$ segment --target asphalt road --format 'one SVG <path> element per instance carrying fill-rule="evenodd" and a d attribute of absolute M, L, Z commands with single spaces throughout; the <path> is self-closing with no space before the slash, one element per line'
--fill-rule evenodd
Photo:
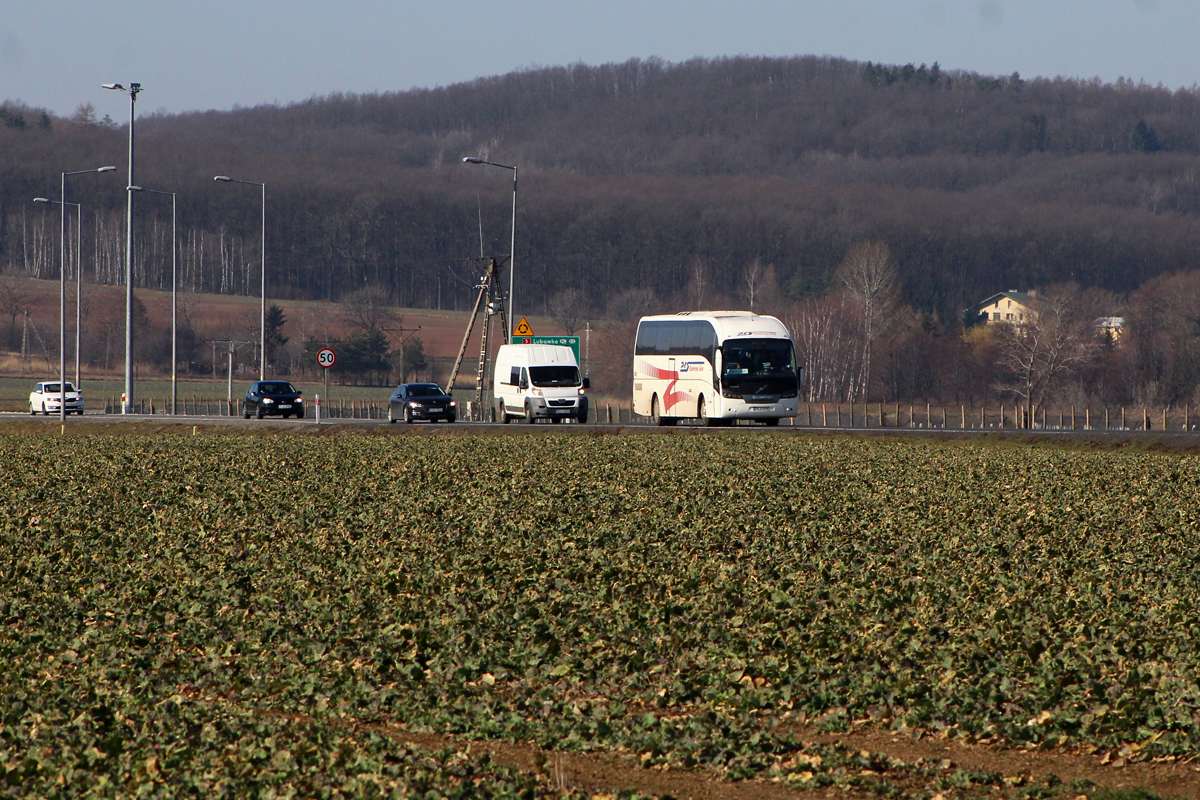
<path fill-rule="evenodd" d="M 709 429 L 684 421 L 673 427 L 657 427 L 645 422 L 613 424 L 596 422 L 581 424 L 571 422 L 556 424 L 546 421 L 531 425 L 516 422 L 507 424 L 461 421 L 452 424 L 423 422 L 407 425 L 402 422 L 391 424 L 385 419 L 323 419 L 319 426 L 313 416 L 303 420 L 268 418 L 262 420 L 200 415 L 103 414 L 95 412 L 67 418 L 66 426 L 88 429 L 112 426 L 116 432 L 123 426 L 136 426 L 139 432 L 167 429 L 177 426 L 202 426 L 207 429 L 251 432 L 265 427 L 273 430 L 316 433 L 319 429 L 334 430 L 382 428 L 393 434 L 409 431 L 438 435 L 457 432 L 478 431 L 508 432 L 515 435 L 538 432 L 572 432 L 609 433 L 628 431 L 649 434 L 693 434 L 701 432 L 723 435 L 760 435 L 774 433 L 822 435 L 948 439 L 1001 439 L 1015 441 L 1093 444 L 1109 448 L 1126 446 L 1154 450 L 1200 452 L 1200 432 L 1122 430 L 975 428 L 970 429 L 925 427 L 877 428 L 789 425 L 786 420 L 776 427 L 747 423 L 724 428 Z M 61 419 L 56 415 L 31 415 L 26 412 L 0 412 L 0 431 L 61 433 Z"/>

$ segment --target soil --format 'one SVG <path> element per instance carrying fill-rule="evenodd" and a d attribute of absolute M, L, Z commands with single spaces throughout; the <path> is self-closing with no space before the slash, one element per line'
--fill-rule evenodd
<path fill-rule="evenodd" d="M 921 759 L 939 764 L 946 770 L 984 771 L 1003 774 L 1014 785 L 988 792 L 991 797 L 1016 797 L 1020 786 L 1032 786 L 1054 775 L 1065 786 L 1082 779 L 1108 790 L 1139 789 L 1164 798 L 1200 798 L 1200 766 L 1186 762 L 1124 763 L 1117 760 L 1104 764 L 1100 755 L 1016 750 L 864 729 L 841 734 L 820 733 L 813 729 L 799 732 L 801 741 L 817 743 L 839 743 L 853 749 L 881 753 L 911 764 Z M 532 744 L 479 741 L 468 742 L 441 735 L 411 732 L 394 725 L 376 724 L 371 727 L 409 746 L 426 749 L 469 746 L 472 752 L 485 752 L 499 763 L 526 771 L 542 771 L 563 787 L 593 794 L 613 794 L 624 789 L 646 794 L 703 800 L 780 800 L 794 798 L 856 795 L 842 788 L 803 790 L 767 780 L 729 781 L 701 770 L 641 768 L 634 756 L 616 754 L 547 752 Z M 903 787 L 915 797 L 928 791 L 922 783 Z M 1090 792 L 1081 795 L 1068 790 L 1062 797 L 1087 797 Z M 875 797 L 864 792 L 861 797 Z"/>

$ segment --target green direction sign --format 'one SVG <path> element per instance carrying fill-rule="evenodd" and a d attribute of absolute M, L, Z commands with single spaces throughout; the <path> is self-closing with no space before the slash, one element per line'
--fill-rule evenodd
<path fill-rule="evenodd" d="M 518 337 L 515 341 L 519 343 L 568 346 L 573 349 L 577 364 L 582 365 L 580 358 L 580 337 L 576 336 L 530 336 L 528 337 Z"/>

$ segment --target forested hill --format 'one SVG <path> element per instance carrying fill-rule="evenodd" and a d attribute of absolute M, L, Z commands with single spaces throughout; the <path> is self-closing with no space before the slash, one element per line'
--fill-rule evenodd
<path fill-rule="evenodd" d="M 1121 81 L 1112 86 L 1090 80 L 998 78 L 941 70 L 938 65 L 893 67 L 828 58 L 767 59 L 742 57 L 671 64 L 655 59 L 597 66 L 578 65 L 523 71 L 437 89 L 372 95 L 335 95 L 288 106 L 186 115 L 157 120 L 159 130 L 247 147 L 368 157 L 424 168 L 478 149 L 502 150 L 523 166 L 600 175 L 645 173 L 777 175 L 791 177 L 811 174 L 821 158 L 890 159 L 924 157 L 1151 152 L 1200 153 L 1200 96 L 1190 90 L 1176 92 Z"/>
<path fill-rule="evenodd" d="M 948 317 L 994 291 L 1072 280 L 1125 293 L 1155 275 L 1194 267 L 1200 206 L 1200 91 L 1081 80 L 985 76 L 924 65 L 881 65 L 818 57 L 775 59 L 739 57 L 671 63 L 654 60 L 532 69 L 441 88 L 398 93 L 329 96 L 281 107 L 139 117 L 139 183 L 179 192 L 183 268 L 188 289 L 253 293 L 258 230 L 254 194 L 212 184 L 218 172 L 268 183 L 267 247 L 279 295 L 333 299 L 368 282 L 385 286 L 403 305 L 463 305 L 473 292 L 461 261 L 479 253 L 482 226 L 488 252 L 508 252 L 508 173 L 461 164 L 462 156 L 480 156 L 521 169 L 516 240 L 522 302 L 540 304 L 566 288 L 581 289 L 597 316 L 628 288 L 648 288 L 667 306 L 740 299 L 743 271 L 754 262 L 772 268 L 780 302 L 821 291 L 851 244 L 868 238 L 885 241 L 896 259 L 910 303 Z M 54 268 L 31 232 L 31 197 L 57 187 L 59 172 L 96 159 L 124 165 L 125 131 L 96 121 L 86 108 L 69 121 L 9 103 L 0 122 L 0 262 L 30 273 Z M 91 178 L 77 189 L 91 219 L 84 251 L 108 280 L 124 194 Z M 164 209 L 142 201 L 139 213 L 158 222 L 139 226 L 139 284 L 160 285 Z"/>

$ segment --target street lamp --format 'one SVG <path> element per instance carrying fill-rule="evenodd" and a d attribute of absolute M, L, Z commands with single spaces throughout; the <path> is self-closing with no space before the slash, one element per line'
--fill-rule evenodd
<path fill-rule="evenodd" d="M 133 193 L 127 191 L 126 240 L 126 305 L 125 368 L 125 389 L 122 407 L 122 414 L 131 414 L 133 398 Z M 105 89 L 127 92 L 130 98 L 130 113 L 127 186 L 135 185 L 134 174 L 134 128 L 136 95 L 141 91 L 141 83 L 131 82 L 127 90 L 123 85 L 116 83 L 101 85 Z"/>
<path fill-rule="evenodd" d="M 231 182 L 262 187 L 262 220 L 261 243 L 261 262 L 260 339 L 260 369 L 259 380 L 265 380 L 265 314 L 266 282 L 265 259 L 265 183 L 240 180 L 225 176 L 215 176 L 214 180 L 220 182 Z"/>
<path fill-rule="evenodd" d="M 509 259 L 510 265 L 508 323 L 515 326 L 515 319 L 513 313 L 515 242 L 515 223 L 517 192 L 517 183 L 518 171 L 516 166 L 511 166 L 472 157 L 463 157 L 464 163 L 489 165 L 513 171 L 513 187 L 512 220 L 510 251 Z M 511 331 L 505 331 L 505 342 L 509 341 Z"/>
<path fill-rule="evenodd" d="M 177 414 L 177 303 L 176 299 L 177 287 L 177 250 L 176 227 L 176 193 L 155 190 L 132 185 L 128 187 L 128 192 L 142 192 L 170 196 L 172 200 L 172 287 L 171 291 L 172 325 L 172 356 L 171 379 L 172 393 L 171 414 Z"/>
<path fill-rule="evenodd" d="M 59 377 L 60 393 L 60 420 L 65 423 L 66 417 L 65 384 L 65 360 L 66 354 L 65 334 L 65 308 L 66 256 L 65 209 L 67 205 L 74 205 L 80 210 L 80 204 L 65 202 L 65 180 L 67 176 L 115 171 L 115 165 L 93 169 L 61 173 L 60 192 L 60 201 L 54 201 L 44 198 L 35 198 L 34 202 L 52 203 L 60 205 L 60 361 Z M 76 383 L 75 390 L 79 391 L 78 362 L 78 337 L 77 339 Z M 77 255 L 81 263 L 78 241 L 78 224 L 77 227 Z M 78 287 L 77 289 L 77 337 L 78 333 Z"/>

